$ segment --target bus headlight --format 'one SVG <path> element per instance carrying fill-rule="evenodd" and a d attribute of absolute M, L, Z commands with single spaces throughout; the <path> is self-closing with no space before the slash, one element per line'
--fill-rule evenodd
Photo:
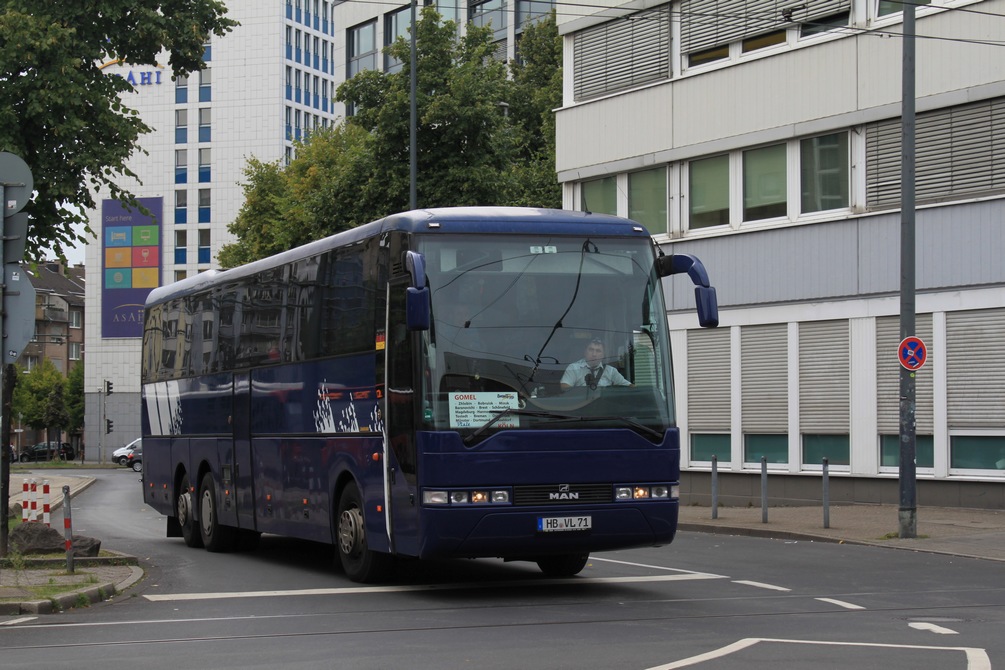
<path fill-rule="evenodd" d="M 450 500 L 451 504 L 461 504 L 469 502 L 468 492 L 464 491 L 452 491 L 450 494 Z"/>
<path fill-rule="evenodd" d="M 509 489 L 451 490 L 439 490 L 423 489 L 421 498 L 424 505 L 460 505 L 483 504 L 510 504 L 511 495 Z"/>
<path fill-rule="evenodd" d="M 615 490 L 615 500 L 628 500 L 632 499 L 632 487 L 624 486 L 618 486 Z"/>
<path fill-rule="evenodd" d="M 614 487 L 614 500 L 617 502 L 626 501 L 659 500 L 677 499 L 679 496 L 679 487 L 676 485 L 664 484 L 635 484 L 631 485 L 618 485 Z"/>
<path fill-rule="evenodd" d="M 448 493 L 446 491 L 436 490 L 424 490 L 422 498 L 423 504 L 432 505 L 445 505 L 449 503 Z"/>

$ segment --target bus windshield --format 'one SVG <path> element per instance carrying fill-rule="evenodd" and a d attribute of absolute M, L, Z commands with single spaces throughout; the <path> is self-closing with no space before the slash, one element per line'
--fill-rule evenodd
<path fill-rule="evenodd" d="M 424 333 L 420 367 L 424 387 L 423 421 L 427 429 L 459 431 L 469 446 L 501 430 L 595 427 L 628 428 L 657 443 L 674 421 L 669 348 L 661 283 L 654 269 L 654 252 L 649 238 L 428 235 L 415 240 L 425 259 L 432 311 L 432 328 Z"/>

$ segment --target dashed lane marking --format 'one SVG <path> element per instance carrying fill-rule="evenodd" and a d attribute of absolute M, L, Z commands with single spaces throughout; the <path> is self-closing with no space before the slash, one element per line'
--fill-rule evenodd
<path fill-rule="evenodd" d="M 959 633 L 954 630 L 926 622 L 909 622 L 909 627 L 919 630 L 928 631 L 934 633 L 948 635 L 955 635 Z"/>
<path fill-rule="evenodd" d="M 839 600 L 830 598 L 821 598 L 815 598 L 815 600 L 836 605 L 850 610 L 864 610 L 865 607 L 844 601 Z"/>
<path fill-rule="evenodd" d="M 757 588 L 786 592 L 790 592 L 791 589 L 784 587 L 754 581 L 744 580 L 734 580 L 733 583 L 738 584 L 756 587 Z"/>

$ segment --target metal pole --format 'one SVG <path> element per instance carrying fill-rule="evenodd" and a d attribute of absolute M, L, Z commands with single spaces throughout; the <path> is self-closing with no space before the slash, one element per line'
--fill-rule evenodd
<path fill-rule="evenodd" d="M 63 497 L 64 519 L 64 531 L 66 554 L 66 564 L 68 573 L 74 573 L 74 560 L 72 542 L 72 531 L 71 508 L 70 487 L 66 485 L 62 486 Z"/>
<path fill-rule="evenodd" d="M 416 28 L 417 0 L 411 0 L 410 6 L 411 18 L 410 43 L 410 114 L 409 137 L 409 171 L 410 175 L 409 196 L 409 209 L 413 210 L 417 208 L 417 75 L 417 43 Z"/>
<path fill-rule="evenodd" d="M 762 517 L 762 523 L 768 523 L 768 508 L 767 504 L 768 494 L 768 489 L 767 466 L 766 456 L 761 456 L 761 495 Z"/>
<path fill-rule="evenodd" d="M 901 188 L 902 209 L 901 222 L 901 271 L 900 326 L 901 340 L 915 335 L 916 318 L 915 283 L 915 68 L 915 7 L 913 2 L 905 2 L 903 6 L 902 136 L 902 165 Z M 900 485 L 899 538 L 915 538 L 917 534 L 916 477 L 916 387 L 915 372 L 901 365 L 900 374 L 900 445 L 899 480 Z"/>
<path fill-rule="evenodd" d="M 823 528 L 830 528 L 829 509 L 829 459 L 826 457 L 823 458 L 822 481 L 823 517 Z"/>
<path fill-rule="evenodd" d="M 718 487 L 717 464 L 717 456 L 713 454 L 711 464 L 711 502 L 712 508 L 711 519 L 718 519 Z"/>

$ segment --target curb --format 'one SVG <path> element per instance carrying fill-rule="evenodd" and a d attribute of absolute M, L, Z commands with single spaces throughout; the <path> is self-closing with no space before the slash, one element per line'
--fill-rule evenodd
<path fill-rule="evenodd" d="M 42 614 L 52 614 L 109 600 L 120 594 L 140 580 L 145 574 L 135 557 L 124 555 L 114 557 L 108 557 L 75 559 L 75 565 L 94 565 L 109 564 L 124 565 L 130 568 L 130 575 L 116 584 L 111 582 L 93 585 L 51 598 L 8 603 L 0 603 L 0 615 Z M 61 559 L 35 559 L 32 567 L 50 567 L 52 563 L 57 566 L 62 563 Z"/>

